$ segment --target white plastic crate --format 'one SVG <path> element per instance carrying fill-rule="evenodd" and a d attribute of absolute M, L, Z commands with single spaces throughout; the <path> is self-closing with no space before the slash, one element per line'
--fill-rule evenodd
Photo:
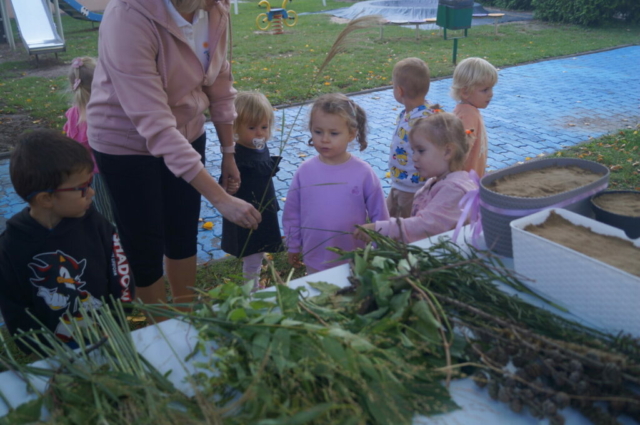
<path fill-rule="evenodd" d="M 596 233 L 613 236 L 632 241 L 621 230 L 594 220 L 563 209 L 549 209 L 515 220 L 511 222 L 514 259 L 514 267 L 517 272 L 535 281 L 525 283 L 534 290 L 553 299 L 558 301 L 576 315 L 614 335 L 621 331 L 640 337 L 640 277 L 636 276 L 549 240 L 523 230 L 528 224 L 543 224 L 552 210 L 574 224 L 589 228 Z M 633 244 L 640 248 L 640 239 L 636 239 Z"/>

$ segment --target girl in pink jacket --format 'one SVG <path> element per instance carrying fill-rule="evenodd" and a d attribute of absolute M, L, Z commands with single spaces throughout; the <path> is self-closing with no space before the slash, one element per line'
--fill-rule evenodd
<path fill-rule="evenodd" d="M 91 154 L 94 164 L 92 185 L 96 193 L 93 199 L 93 204 L 99 212 L 113 224 L 115 224 L 114 218 L 111 209 L 108 192 L 105 184 L 100 174 L 88 142 L 86 116 L 86 108 L 91 95 L 91 87 L 96 64 L 95 59 L 87 56 L 74 58 L 71 64 L 68 75 L 72 99 L 72 105 L 66 112 L 67 121 L 63 128 L 65 134 L 85 147 Z"/>
<path fill-rule="evenodd" d="M 461 120 L 452 114 L 443 112 L 419 119 L 409 133 L 409 138 L 415 166 L 421 177 L 428 179 L 424 186 L 415 194 L 412 209 L 412 216 L 408 218 L 401 218 L 365 224 L 360 227 L 376 231 L 386 236 L 409 243 L 451 230 L 455 227 L 462 212 L 458 205 L 463 196 L 469 191 L 476 189 L 476 185 L 464 168 L 465 159 L 469 149 L 469 143 Z M 370 237 L 359 228 L 354 236 L 368 242 Z"/>

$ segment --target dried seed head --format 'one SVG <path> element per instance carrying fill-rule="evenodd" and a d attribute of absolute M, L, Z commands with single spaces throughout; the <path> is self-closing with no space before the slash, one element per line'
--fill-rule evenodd
<path fill-rule="evenodd" d="M 502 366 L 506 366 L 509 361 L 509 356 L 506 351 L 501 347 L 500 346 L 497 350 L 495 358 L 494 357 L 495 362 Z"/>
<path fill-rule="evenodd" d="M 565 385 L 567 381 L 567 376 L 566 372 L 560 371 L 558 371 L 553 374 L 553 379 L 557 387 L 561 387 Z"/>
<path fill-rule="evenodd" d="M 489 382 L 488 387 L 488 393 L 490 397 L 494 400 L 497 400 L 498 398 L 499 386 L 497 382 L 493 380 Z"/>
<path fill-rule="evenodd" d="M 589 383 L 585 380 L 581 380 L 576 386 L 576 393 L 580 395 L 584 395 L 585 394 L 589 391 Z"/>
<path fill-rule="evenodd" d="M 472 374 L 472 378 L 475 383 L 478 387 L 483 388 L 487 385 L 488 381 L 488 379 L 484 372 L 480 371 L 481 370 L 477 370 Z"/>
<path fill-rule="evenodd" d="M 559 350 L 555 349 L 549 351 L 548 354 L 553 360 L 557 362 L 561 362 L 564 358 L 564 357 Z"/>
<path fill-rule="evenodd" d="M 515 367 L 519 368 L 523 367 L 527 364 L 527 360 L 522 356 L 521 355 L 517 355 L 513 357 L 512 358 L 512 362 Z"/>
<path fill-rule="evenodd" d="M 574 372 L 572 371 L 577 371 L 582 372 L 583 370 L 583 365 L 577 360 L 573 359 L 569 361 L 568 367 L 569 371 Z"/>
<path fill-rule="evenodd" d="M 616 416 L 625 411 L 628 404 L 621 400 L 612 400 L 609 404 L 609 408 L 610 412 Z"/>
<path fill-rule="evenodd" d="M 545 376 L 552 376 L 552 375 L 555 371 L 555 364 L 554 360 L 550 358 L 547 358 L 543 360 L 542 374 Z"/>
<path fill-rule="evenodd" d="M 586 357 L 591 360 L 594 361 L 599 362 L 599 356 L 594 352 L 592 351 L 590 351 L 586 353 L 585 356 Z"/>
<path fill-rule="evenodd" d="M 553 415 L 557 412 L 557 408 L 556 404 L 552 401 L 548 399 L 543 402 L 542 406 L 543 412 L 545 416 L 549 416 Z"/>
<path fill-rule="evenodd" d="M 543 371 L 543 367 L 540 363 L 536 362 L 533 363 L 529 363 L 525 368 L 526 373 L 533 378 L 536 378 L 542 375 Z"/>
<path fill-rule="evenodd" d="M 634 402 L 631 402 L 627 403 L 626 411 L 630 414 L 635 414 L 640 413 L 640 396 L 636 395 L 635 395 L 630 398 L 634 398 Z"/>
<path fill-rule="evenodd" d="M 534 396 L 533 392 L 529 389 L 523 389 L 520 393 L 521 397 L 526 401 L 531 400 Z"/>
<path fill-rule="evenodd" d="M 606 383 L 612 385 L 620 385 L 622 382 L 622 373 L 620 367 L 615 363 L 610 362 L 606 363 L 602 372 L 602 380 Z"/>
<path fill-rule="evenodd" d="M 563 425 L 565 424 L 565 420 L 564 416 L 561 415 L 557 413 L 549 417 L 550 425 Z"/>
<path fill-rule="evenodd" d="M 525 382 L 530 382 L 532 379 L 529 375 L 524 369 L 521 368 L 516 370 L 515 375 L 516 377 Z"/>
<path fill-rule="evenodd" d="M 544 418 L 544 414 L 541 408 L 540 408 L 536 405 L 529 405 L 529 411 L 531 415 L 535 418 L 539 419 L 543 419 Z"/>
<path fill-rule="evenodd" d="M 503 385 L 508 388 L 515 388 L 517 383 L 517 382 L 514 378 L 510 377 L 509 377 L 505 379 Z"/>
<path fill-rule="evenodd" d="M 509 356 L 513 356 L 517 354 L 519 351 L 519 350 L 518 346 L 510 344 L 505 347 L 505 350 Z"/>
<path fill-rule="evenodd" d="M 563 409 L 567 407 L 570 403 L 570 399 L 568 395 L 563 392 L 559 392 L 554 395 L 554 401 L 558 407 L 559 409 Z"/>
<path fill-rule="evenodd" d="M 512 399 L 509 406 L 512 411 L 516 413 L 520 413 L 522 411 L 523 405 L 520 399 L 516 398 Z"/>
<path fill-rule="evenodd" d="M 498 394 L 498 398 L 501 402 L 506 403 L 510 403 L 511 399 L 512 401 L 512 396 L 511 391 L 507 388 L 503 386 L 504 387 L 500 387 Z"/>
<path fill-rule="evenodd" d="M 569 381 L 575 384 L 577 384 L 581 379 L 583 375 L 581 371 L 575 371 L 571 372 L 568 379 L 569 379 Z"/>

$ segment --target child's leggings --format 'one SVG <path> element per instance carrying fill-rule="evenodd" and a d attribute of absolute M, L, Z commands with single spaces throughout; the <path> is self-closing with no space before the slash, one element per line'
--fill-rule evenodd
<path fill-rule="evenodd" d="M 254 283 L 254 289 L 257 289 L 259 286 L 259 281 L 263 258 L 264 258 L 264 253 L 261 252 L 244 257 L 243 258 L 243 278 L 245 282 L 252 280 Z"/>

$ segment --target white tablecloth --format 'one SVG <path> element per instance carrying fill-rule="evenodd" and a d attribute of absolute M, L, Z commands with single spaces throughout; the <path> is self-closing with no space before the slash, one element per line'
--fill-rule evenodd
<path fill-rule="evenodd" d="M 186 381 L 186 377 L 196 369 L 193 365 L 208 360 L 203 354 L 197 354 L 187 364 L 182 360 L 191 352 L 197 341 L 197 331 L 188 324 L 172 319 L 159 324 L 134 331 L 132 336 L 139 353 L 143 354 L 162 374 L 171 371 L 169 378 L 177 388 L 189 395 L 193 395 L 190 385 Z M 491 400 L 485 389 L 480 389 L 470 379 L 454 380 L 450 387 L 451 396 L 461 409 L 447 414 L 430 417 L 418 416 L 414 419 L 414 425 L 452 425 L 503 424 L 526 425 L 547 424 L 548 420 L 539 421 L 526 413 L 514 414 L 506 404 Z M 290 287 L 305 287 L 311 296 L 317 293 L 307 282 L 324 281 L 343 287 L 349 285 L 348 279 L 349 269 L 346 264 L 292 281 Z M 12 372 L 0 373 L 0 390 L 14 407 L 37 397 L 27 392 L 27 385 Z M 568 408 L 560 412 L 567 418 L 566 423 L 580 425 L 590 422 L 574 409 Z M 546 308 L 549 307 L 539 300 L 526 294 L 517 294 L 530 303 Z M 42 392 L 47 382 L 39 377 L 31 381 Z M 432 244 L 432 239 L 425 239 L 414 244 L 426 248 Z M 0 400 L 0 417 L 8 413 L 8 407 Z M 619 417 L 619 421 L 624 424 L 634 424 L 637 422 L 625 417 Z M 506 267 L 512 267 L 512 259 L 502 258 Z M 516 293 L 512 288 L 504 287 L 505 292 Z M 450 237 L 450 232 L 433 238 Z M 45 362 L 41 361 L 34 365 L 45 366 Z"/>

